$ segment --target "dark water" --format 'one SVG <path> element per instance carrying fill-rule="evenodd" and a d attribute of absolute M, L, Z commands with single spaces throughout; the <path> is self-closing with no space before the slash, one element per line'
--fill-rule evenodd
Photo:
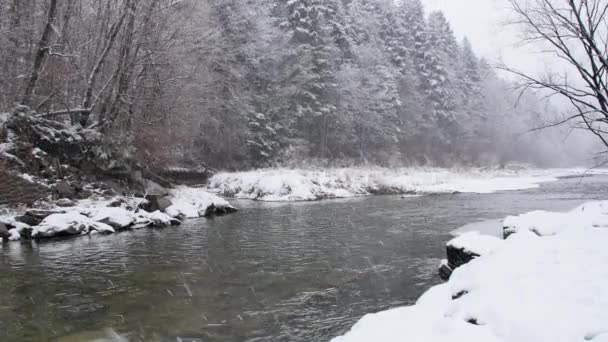
<path fill-rule="evenodd" d="M 118 334 L 133 341 L 325 341 L 345 331 L 365 313 L 413 303 L 428 287 L 439 282 L 435 268 L 444 254 L 444 243 L 450 238 L 449 231 L 468 223 L 538 209 L 566 210 L 588 200 L 607 198 L 608 177 L 598 176 L 582 179 L 567 179 L 543 185 L 540 189 L 484 195 L 468 194 L 406 198 L 384 196 L 322 202 L 276 204 L 235 201 L 242 210 L 236 214 L 209 220 L 191 221 L 181 227 L 155 231 L 145 230 L 109 236 L 97 236 L 42 243 L 11 243 L 0 246 L 0 341 L 89 341 Z"/>

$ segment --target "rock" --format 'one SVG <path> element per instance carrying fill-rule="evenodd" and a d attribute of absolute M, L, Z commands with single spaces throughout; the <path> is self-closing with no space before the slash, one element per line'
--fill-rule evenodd
<path fill-rule="evenodd" d="M 76 203 L 73 201 L 67 198 L 63 198 L 56 201 L 55 204 L 60 207 L 72 207 L 76 206 Z"/>
<path fill-rule="evenodd" d="M 57 197 L 62 198 L 73 199 L 77 198 L 77 192 L 75 188 L 67 182 L 66 181 L 62 181 L 58 183 L 53 187 L 53 192 Z"/>
<path fill-rule="evenodd" d="M 115 207 L 120 207 L 127 204 L 128 202 L 126 198 L 122 197 L 115 197 L 108 203 L 107 207 L 112 207 L 117 208 Z"/>
<path fill-rule="evenodd" d="M 442 260 L 442 262 L 439 268 L 439 271 L 438 271 L 440 278 L 444 281 L 448 281 L 450 278 L 453 271 L 453 270 L 449 265 L 448 261 L 446 260 Z"/>
<path fill-rule="evenodd" d="M 26 211 L 24 215 L 16 217 L 15 220 L 22 223 L 26 224 L 30 226 L 34 226 L 38 225 L 46 218 L 51 215 L 58 214 L 62 214 L 66 211 L 58 210 L 31 209 L 31 210 Z"/>
<path fill-rule="evenodd" d="M 517 228 L 515 227 L 504 226 L 503 229 L 503 239 L 506 240 L 512 235 L 516 233 L 517 232 Z"/>
<path fill-rule="evenodd" d="M 152 213 L 148 213 L 145 215 L 139 215 L 150 222 L 148 226 L 156 228 L 164 228 L 170 226 L 174 226 L 182 223 L 178 220 L 173 218 L 166 214 L 159 211 L 156 211 Z"/>
<path fill-rule="evenodd" d="M 76 212 L 71 212 L 69 213 L 53 214 L 44 219 L 41 224 L 35 227 L 32 233 L 32 238 L 49 238 L 65 236 L 88 234 L 95 232 L 95 233 L 110 234 L 116 231 L 110 226 L 100 222 L 95 222 L 89 218 Z"/>
<path fill-rule="evenodd" d="M 448 267 L 453 270 L 469 262 L 475 258 L 479 257 L 480 255 L 466 250 L 463 248 L 457 248 L 449 244 L 448 244 L 446 248 L 447 255 Z"/>
<path fill-rule="evenodd" d="M 5 239 L 9 239 L 9 238 L 11 235 L 7 226 L 2 223 L 0 223 L 0 238 Z"/>
<path fill-rule="evenodd" d="M 229 206 L 216 206 L 215 204 L 211 204 L 210 206 L 206 208 L 204 212 L 201 216 L 206 217 L 210 217 L 214 215 L 218 215 L 219 216 L 231 213 L 238 211 L 235 207 Z"/>
<path fill-rule="evenodd" d="M 167 196 L 170 194 L 168 190 L 164 187 L 153 181 L 149 180 L 145 180 L 145 188 L 146 194 L 150 195 L 154 195 L 162 197 Z"/>
<path fill-rule="evenodd" d="M 158 211 L 164 212 L 168 208 L 173 205 L 171 201 L 164 196 L 156 195 L 146 195 L 146 201 L 139 206 L 146 211 L 152 213 Z"/>
<path fill-rule="evenodd" d="M 121 208 L 104 208 L 95 214 L 95 215 L 91 220 L 102 223 L 110 226 L 118 231 L 127 229 L 131 226 L 136 222 L 135 216 L 130 212 L 125 209 Z"/>

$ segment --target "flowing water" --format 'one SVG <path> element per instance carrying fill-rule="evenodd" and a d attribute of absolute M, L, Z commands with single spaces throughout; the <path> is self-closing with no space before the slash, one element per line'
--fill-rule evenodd
<path fill-rule="evenodd" d="M 413 303 L 430 286 L 439 282 L 436 271 L 451 230 L 468 223 L 538 209 L 565 210 L 589 200 L 607 198 L 608 176 L 564 179 L 531 190 L 484 195 L 466 194 L 402 198 L 397 196 L 381 196 L 307 203 L 265 203 L 242 201 L 233 202 L 241 209 L 237 214 L 206 220 L 189 221 L 180 227 L 161 230 L 143 230 L 108 236 L 94 236 L 40 243 L 6 243 L 0 247 L 0 341 L 325 341 L 344 332 L 366 313 Z"/>

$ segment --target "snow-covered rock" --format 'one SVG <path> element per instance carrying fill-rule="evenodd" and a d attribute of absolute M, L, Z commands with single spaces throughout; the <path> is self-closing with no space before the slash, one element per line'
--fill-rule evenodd
<path fill-rule="evenodd" d="M 210 193 L 201 188 L 195 188 L 184 186 L 180 186 L 171 190 L 171 194 L 169 197 L 173 204 L 164 211 L 170 216 L 175 217 L 195 218 L 208 216 L 212 214 L 222 214 L 236 211 L 236 209 L 226 200 L 216 195 Z"/>
<path fill-rule="evenodd" d="M 483 235 L 477 232 L 469 232 L 461 235 L 448 242 L 446 246 L 447 258 L 447 263 L 450 269 L 453 270 L 465 264 L 478 257 L 489 254 L 494 250 L 500 247 L 502 240 L 493 236 Z"/>
<path fill-rule="evenodd" d="M 32 238 L 47 238 L 61 236 L 88 234 L 94 231 L 101 233 L 113 233 L 116 231 L 112 227 L 104 223 L 94 221 L 94 220 L 75 211 L 61 214 L 54 214 L 47 217 L 38 225 L 34 227 L 32 234 Z"/>
<path fill-rule="evenodd" d="M 59 207 L 64 207 L 62 208 L 72 207 L 76 206 L 76 202 L 73 201 L 67 198 L 63 198 L 58 200 L 54 203 Z"/>
<path fill-rule="evenodd" d="M 123 208 L 109 207 L 102 207 L 93 212 L 92 218 L 93 221 L 100 222 L 108 225 L 119 231 L 126 229 L 135 223 L 136 219 L 134 214 L 130 211 Z"/>
<path fill-rule="evenodd" d="M 169 198 L 173 204 L 164 211 L 157 210 L 153 212 L 138 209 L 146 199 L 131 197 L 117 197 L 113 198 L 93 197 L 75 202 L 71 202 L 72 207 L 62 207 L 57 206 L 50 209 L 31 209 L 20 215 L 13 212 L 0 215 L 0 222 L 11 228 L 2 237 L 12 240 L 31 237 L 36 239 L 72 235 L 83 235 L 95 233 L 112 233 L 129 229 L 152 228 L 161 228 L 180 225 L 182 218 L 196 218 L 229 213 L 237 210 L 225 200 L 200 188 L 191 188 L 184 185 L 173 190 Z"/>
<path fill-rule="evenodd" d="M 372 168 L 346 168 L 342 169 L 312 170 L 268 169 L 246 172 L 216 174 L 210 180 L 208 189 L 223 196 L 266 201 L 307 201 L 331 198 L 339 198 L 378 194 L 418 194 L 467 192 L 474 193 L 489 193 L 497 191 L 516 190 L 538 187 L 540 183 L 554 181 L 559 177 L 574 174 L 582 174 L 583 170 L 484 170 L 478 169 L 458 170 L 410 168 L 394 169 Z"/>
<path fill-rule="evenodd" d="M 596 202 L 586 204 L 568 213 L 532 213 L 504 220 L 513 228 L 513 234 L 506 240 L 495 239 L 489 240 L 474 234 L 465 234 L 451 244 L 466 250 L 473 250 L 483 255 L 456 269 L 447 283 L 431 288 L 414 306 L 399 308 L 365 316 L 344 336 L 336 338 L 332 342 L 367 342 L 372 341 L 393 342 L 444 342 L 464 341 L 471 342 L 608 341 L 608 247 L 608 227 L 604 208 L 608 208 L 608 202 Z"/>

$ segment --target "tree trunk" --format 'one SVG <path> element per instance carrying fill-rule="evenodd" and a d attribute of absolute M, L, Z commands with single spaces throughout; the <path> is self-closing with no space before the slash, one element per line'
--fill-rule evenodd
<path fill-rule="evenodd" d="M 57 0 L 51 0 L 49 7 L 46 24 L 38 45 L 38 49 L 36 53 L 30 77 L 25 90 L 22 104 L 27 105 L 31 105 L 31 99 L 38 80 L 41 67 L 44 60 L 49 51 L 49 42 L 53 29 L 52 24 L 55 18 L 57 10 Z"/>
<path fill-rule="evenodd" d="M 111 27 L 110 34 L 101 55 L 98 59 L 89 76 L 83 102 L 83 108 L 90 109 L 93 105 L 93 92 L 97 79 L 108 56 L 114 44 L 126 17 L 126 16 L 130 11 L 130 6 L 131 0 L 126 0 L 124 8 L 117 22 Z M 81 116 L 80 123 L 83 127 L 87 127 L 90 114 L 90 113 L 85 113 Z"/>

